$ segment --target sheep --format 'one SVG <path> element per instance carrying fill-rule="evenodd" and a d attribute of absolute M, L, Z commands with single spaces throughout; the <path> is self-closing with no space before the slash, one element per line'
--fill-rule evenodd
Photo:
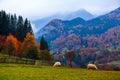
<path fill-rule="evenodd" d="M 59 62 L 55 62 L 53 66 L 54 67 L 60 67 L 61 65 L 61 63 Z"/>
<path fill-rule="evenodd" d="M 96 65 L 94 64 L 90 64 L 90 62 L 87 66 L 87 69 L 91 69 L 96 70 L 98 69 Z"/>

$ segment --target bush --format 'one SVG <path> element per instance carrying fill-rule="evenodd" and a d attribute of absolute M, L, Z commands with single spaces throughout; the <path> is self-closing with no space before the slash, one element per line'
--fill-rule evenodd
<path fill-rule="evenodd" d="M 26 53 L 27 51 L 27 53 L 26 57 L 32 59 L 37 59 L 38 57 L 37 58 L 38 54 L 37 56 L 38 51 L 37 53 L 37 47 L 35 46 L 31 46 L 27 49 Z"/>
<path fill-rule="evenodd" d="M 88 66 L 84 63 L 81 63 L 80 66 L 80 68 L 86 68 Z"/>
<path fill-rule="evenodd" d="M 112 64 L 99 64 L 98 67 L 98 69 L 103 70 L 114 70 L 119 71 L 120 69 L 120 68 Z"/>
<path fill-rule="evenodd" d="M 116 66 L 114 66 L 113 70 L 118 71 L 120 71 L 120 67 Z"/>

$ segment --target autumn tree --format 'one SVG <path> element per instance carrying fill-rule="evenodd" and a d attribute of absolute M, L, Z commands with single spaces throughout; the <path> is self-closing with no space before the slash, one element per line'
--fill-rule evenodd
<path fill-rule="evenodd" d="M 68 53 L 67 51 L 66 58 L 68 60 L 70 68 L 71 66 L 72 68 L 72 62 L 75 56 L 75 52 L 73 51 L 69 51 Z"/>
<path fill-rule="evenodd" d="M 38 54 L 36 53 L 38 53 L 37 48 L 35 45 L 32 45 L 26 49 L 26 54 L 27 52 L 26 57 L 32 59 L 37 59 L 38 58 Z"/>
<path fill-rule="evenodd" d="M 1 36 L 0 34 L 0 52 L 4 51 L 2 50 L 5 49 L 6 44 L 5 41 L 5 36 Z"/>
<path fill-rule="evenodd" d="M 41 50 L 40 52 L 39 59 L 47 61 L 51 61 L 51 56 L 49 51 L 47 50 Z"/>
<path fill-rule="evenodd" d="M 18 45 L 18 41 L 11 33 L 8 37 L 7 35 L 6 41 L 8 54 L 9 56 L 12 55 L 17 56 L 17 51 L 19 47 Z"/>
<path fill-rule="evenodd" d="M 22 52 L 23 56 L 24 57 L 25 57 L 33 59 L 37 59 L 37 51 L 38 53 L 37 48 L 35 41 L 35 39 L 33 35 L 29 33 L 28 32 L 25 39 L 24 39 L 22 47 L 23 47 L 23 54 Z"/>
<path fill-rule="evenodd" d="M 18 43 L 18 45 L 17 56 L 21 58 L 22 56 L 23 51 L 22 50 L 22 44 L 19 40 Z"/>

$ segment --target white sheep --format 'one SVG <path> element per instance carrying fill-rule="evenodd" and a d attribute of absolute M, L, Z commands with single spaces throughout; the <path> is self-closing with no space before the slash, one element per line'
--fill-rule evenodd
<path fill-rule="evenodd" d="M 55 62 L 53 66 L 54 67 L 60 67 L 61 65 L 61 63 L 59 62 Z"/>
<path fill-rule="evenodd" d="M 97 70 L 98 69 L 96 65 L 94 64 L 90 64 L 90 62 L 87 66 L 87 69 L 92 69 Z"/>

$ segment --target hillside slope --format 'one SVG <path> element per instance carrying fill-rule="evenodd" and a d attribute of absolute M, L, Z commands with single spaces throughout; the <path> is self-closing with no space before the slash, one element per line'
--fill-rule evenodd
<path fill-rule="evenodd" d="M 70 41 L 72 41 L 72 45 L 74 46 L 77 39 L 78 39 L 78 43 L 76 44 L 80 45 L 80 39 L 84 37 L 82 36 L 93 35 L 99 35 L 105 32 L 109 29 L 113 27 L 119 26 L 120 24 L 120 8 L 117 9 L 105 15 L 97 17 L 97 18 L 87 21 L 86 21 L 81 18 L 76 18 L 72 20 L 67 21 L 63 21 L 58 19 L 55 19 L 51 21 L 43 28 L 37 33 L 39 36 L 38 41 L 42 35 L 44 35 L 48 42 L 50 46 L 51 49 L 53 45 L 54 48 L 54 43 L 52 43 L 57 41 L 58 43 L 60 38 L 61 39 L 63 39 L 63 43 L 64 43 L 71 42 L 69 41 L 72 37 L 73 38 L 75 39 Z M 67 43 L 69 44 L 71 43 Z"/>
<path fill-rule="evenodd" d="M 120 49 L 120 28 L 120 8 L 117 9 L 105 15 L 100 16 L 91 20 L 86 21 L 81 18 L 76 18 L 72 20 L 64 21 L 56 19 L 55 19 L 51 21 L 43 28 L 38 32 L 39 34 L 39 36 L 38 41 L 42 35 L 45 37 L 50 47 L 51 52 L 52 54 L 54 53 L 55 60 L 58 60 L 64 63 L 66 63 L 65 56 L 67 51 L 70 50 L 74 50 L 76 53 L 74 61 L 76 64 L 84 63 L 88 63 L 90 61 L 94 62 L 95 61 L 99 62 L 100 63 L 104 63 L 109 62 L 115 60 L 119 60 L 120 58 L 120 53 L 119 55 Z"/>

